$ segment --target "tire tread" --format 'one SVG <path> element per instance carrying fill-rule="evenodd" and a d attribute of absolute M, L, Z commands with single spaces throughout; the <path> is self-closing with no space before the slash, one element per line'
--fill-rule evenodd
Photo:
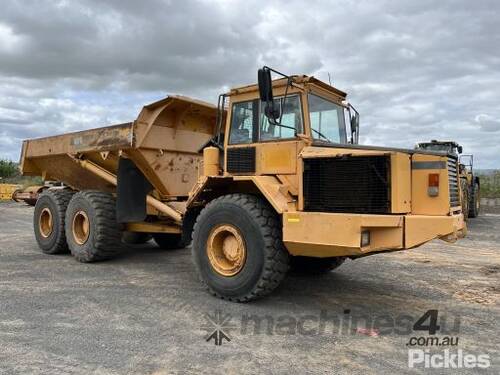
<path fill-rule="evenodd" d="M 41 250 L 47 254 L 59 254 L 68 252 L 68 246 L 65 233 L 65 218 L 66 210 L 74 192 L 70 190 L 52 190 L 48 189 L 43 192 L 39 197 L 48 196 L 56 206 L 56 212 L 52 214 L 56 214 L 59 218 L 59 227 L 54 229 L 58 231 L 59 235 L 56 237 L 56 241 L 53 247 L 49 250 Z M 35 229 L 38 224 L 36 216 L 34 219 L 34 223 Z"/>
<path fill-rule="evenodd" d="M 74 195 L 73 199 L 79 199 L 80 196 L 87 201 L 92 207 L 94 211 L 94 216 L 89 219 L 95 221 L 96 232 L 93 237 L 89 238 L 94 244 L 85 251 L 77 252 L 72 250 L 72 255 L 79 261 L 85 263 L 109 259 L 114 257 L 122 250 L 121 241 L 121 232 L 116 220 L 116 206 L 115 199 L 112 194 L 98 191 L 80 191 Z M 67 236 L 72 228 L 68 224 L 67 231 Z"/>
<path fill-rule="evenodd" d="M 289 268 L 289 255 L 282 242 L 282 230 L 281 223 L 278 216 L 274 211 L 267 203 L 257 196 L 253 195 L 235 193 L 222 196 L 213 200 L 202 210 L 197 219 L 194 228 L 194 233 L 196 233 L 199 225 L 210 213 L 210 208 L 217 204 L 221 203 L 234 204 L 245 210 L 255 221 L 261 229 L 265 244 L 264 248 L 265 254 L 264 264 L 262 272 L 258 281 L 253 289 L 243 296 L 235 298 L 222 295 L 213 289 L 202 279 L 202 283 L 209 293 L 219 298 L 237 302 L 248 302 L 268 295 L 277 288 L 286 276 Z"/>

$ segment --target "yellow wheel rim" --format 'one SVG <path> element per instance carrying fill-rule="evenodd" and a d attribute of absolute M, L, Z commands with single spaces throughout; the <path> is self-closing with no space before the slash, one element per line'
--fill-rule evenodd
<path fill-rule="evenodd" d="M 72 227 L 72 232 L 74 240 L 77 244 L 82 245 L 86 243 L 89 237 L 90 229 L 90 223 L 87 214 L 83 211 L 79 211 L 73 216 Z"/>
<path fill-rule="evenodd" d="M 227 277 L 233 276 L 239 273 L 245 264 L 246 256 L 246 248 L 243 238 L 237 228 L 229 224 L 225 224 L 216 227 L 211 232 L 208 238 L 207 245 L 207 253 L 209 261 L 213 269 L 218 273 Z"/>
<path fill-rule="evenodd" d="M 48 209 L 47 207 L 42 209 L 39 219 L 39 231 L 42 236 L 42 237 L 47 238 L 50 236 L 53 230 L 53 221 L 52 214 L 49 208 Z"/>

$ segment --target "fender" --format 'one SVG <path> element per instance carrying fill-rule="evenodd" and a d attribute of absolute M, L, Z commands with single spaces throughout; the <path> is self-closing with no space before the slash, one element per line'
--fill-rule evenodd
<path fill-rule="evenodd" d="M 288 185 L 283 183 L 277 178 L 273 176 L 206 176 L 201 178 L 195 187 L 191 192 L 187 204 L 188 209 L 204 204 L 221 195 L 233 193 L 260 193 L 280 215 L 288 210 L 288 204 L 292 204 L 296 201 L 290 193 Z"/>

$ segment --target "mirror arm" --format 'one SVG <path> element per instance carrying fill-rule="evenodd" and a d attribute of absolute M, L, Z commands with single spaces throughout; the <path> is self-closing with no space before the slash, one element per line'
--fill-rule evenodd
<path fill-rule="evenodd" d="M 359 113 L 351 103 L 348 103 L 348 105 L 355 113 L 355 114 L 359 116 Z"/>
<path fill-rule="evenodd" d="M 283 77 L 288 79 L 291 80 L 291 77 L 285 74 L 278 71 L 267 66 L 264 66 L 263 69 L 266 70 L 270 71 L 282 76 Z"/>
<path fill-rule="evenodd" d="M 351 108 L 354 113 L 355 113 L 354 117 L 356 122 L 356 129 L 352 130 L 352 121 L 351 124 L 351 144 L 357 144 L 359 141 L 359 112 L 351 105 L 353 104 L 348 103 L 349 111 L 350 116 L 351 114 Z M 350 120 L 351 122 L 351 117 Z"/>
<path fill-rule="evenodd" d="M 286 99 L 287 97 L 289 86 L 291 85 L 292 79 L 291 77 L 287 77 L 287 85 L 285 91 L 284 96 L 281 100 L 280 98 L 280 115 L 279 122 L 280 124 L 282 119 L 283 113 L 283 107 L 285 104 Z"/>
<path fill-rule="evenodd" d="M 353 115 L 351 111 L 351 107 L 354 112 L 354 108 L 349 104 L 348 103 L 349 119 L 351 136 L 351 140 L 350 141 L 352 145 L 356 144 L 355 135 L 357 133 L 357 129 L 355 128 L 353 128 L 353 121 L 355 124 L 355 120 L 356 114 Z"/>
<path fill-rule="evenodd" d="M 216 122 L 217 126 L 217 136 L 216 141 L 219 148 L 222 148 L 221 139 L 222 128 L 224 115 L 225 108 L 224 110 L 225 103 L 226 97 L 227 99 L 227 94 L 221 94 L 218 99 L 217 114 Z"/>
<path fill-rule="evenodd" d="M 278 71 L 267 66 L 263 66 L 259 71 L 259 89 L 261 99 L 263 102 L 265 97 L 265 114 L 270 124 L 275 125 L 281 124 L 283 113 L 284 101 L 285 103 L 288 93 L 289 87 L 293 85 L 293 77 L 284 74 Z M 274 100 L 272 93 L 272 82 L 270 74 L 272 72 L 279 75 L 287 79 L 287 82 L 285 90 L 284 97 L 280 99 L 280 103 L 279 114 L 276 113 L 275 105 Z M 263 94 L 263 89 L 260 84 L 262 75 L 266 75 L 270 81 L 270 92 L 268 96 Z"/>

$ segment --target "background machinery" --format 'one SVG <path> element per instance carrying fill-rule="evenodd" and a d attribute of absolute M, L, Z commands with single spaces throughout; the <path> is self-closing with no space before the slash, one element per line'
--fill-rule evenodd
<path fill-rule="evenodd" d="M 459 156 L 459 172 L 461 188 L 461 202 L 464 209 L 465 217 L 469 217 L 474 218 L 478 216 L 480 209 L 480 178 L 474 173 L 473 164 L 473 154 L 462 154 L 464 148 L 454 141 L 443 141 L 431 140 L 431 142 L 426 142 L 418 143 L 416 148 L 424 150 L 439 151 Z"/>

